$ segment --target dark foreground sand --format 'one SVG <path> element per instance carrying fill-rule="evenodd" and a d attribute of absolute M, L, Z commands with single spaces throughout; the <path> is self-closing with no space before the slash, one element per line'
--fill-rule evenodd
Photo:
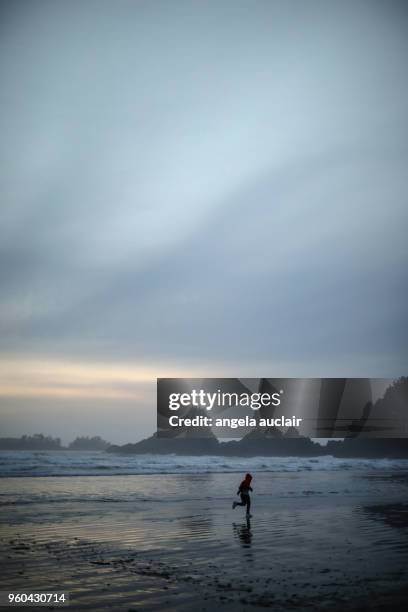
<path fill-rule="evenodd" d="M 347 470 L 334 472 L 268 473 L 254 474 L 253 519 L 246 522 L 241 508 L 231 509 L 239 476 L 230 474 L 126 476 L 65 478 L 6 478 L 1 480 L 1 590 L 64 590 L 70 593 L 70 608 L 76 610 L 252 610 L 266 608 L 277 610 L 403 610 L 408 604 L 408 481 L 406 474 Z"/>

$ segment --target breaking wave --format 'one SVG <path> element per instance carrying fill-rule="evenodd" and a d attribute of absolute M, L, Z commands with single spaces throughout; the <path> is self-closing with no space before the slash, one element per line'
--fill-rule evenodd
<path fill-rule="evenodd" d="M 113 455 L 103 452 L 41 451 L 0 451 L 0 477 L 55 476 L 72 476 L 173 474 L 238 473 L 249 470 L 257 472 L 292 472 L 315 471 L 360 470 L 408 470 L 408 459 L 347 459 L 328 456 L 316 457 L 253 457 L 249 458 L 237 457 L 157 455 Z"/>

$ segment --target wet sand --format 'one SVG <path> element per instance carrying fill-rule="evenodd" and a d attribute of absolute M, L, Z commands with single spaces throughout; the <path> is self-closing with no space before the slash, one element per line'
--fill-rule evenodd
<path fill-rule="evenodd" d="M 254 474 L 253 519 L 246 521 L 242 508 L 231 509 L 239 476 L 231 474 L 121 476 L 66 478 L 5 478 L 1 480 L 1 590 L 64 590 L 70 593 L 70 608 L 77 610 L 252 610 L 266 608 L 277 610 L 403 610 L 408 602 L 408 481 L 406 473 L 370 472 L 346 470 L 333 472 L 268 473 Z"/>

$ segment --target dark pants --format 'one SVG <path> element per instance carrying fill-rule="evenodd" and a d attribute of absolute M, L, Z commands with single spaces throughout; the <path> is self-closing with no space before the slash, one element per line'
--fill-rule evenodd
<path fill-rule="evenodd" d="M 250 497 L 248 494 L 241 493 L 240 495 L 241 499 L 241 503 L 236 502 L 236 505 L 239 506 L 247 506 L 246 512 L 249 513 L 250 511 L 251 502 Z"/>

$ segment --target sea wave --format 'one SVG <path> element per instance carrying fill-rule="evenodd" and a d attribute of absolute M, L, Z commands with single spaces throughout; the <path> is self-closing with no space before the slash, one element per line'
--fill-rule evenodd
<path fill-rule="evenodd" d="M 292 457 L 253 457 L 249 458 L 237 457 L 158 455 L 112 455 L 102 452 L 80 452 L 58 451 L 39 452 L 19 451 L 0 451 L 0 477 L 55 476 L 73 477 L 78 476 L 174 474 L 239 473 L 244 471 L 265 472 L 290 472 L 356 470 L 408 470 L 408 459 L 341 459 L 328 456 L 306 458 Z"/>

